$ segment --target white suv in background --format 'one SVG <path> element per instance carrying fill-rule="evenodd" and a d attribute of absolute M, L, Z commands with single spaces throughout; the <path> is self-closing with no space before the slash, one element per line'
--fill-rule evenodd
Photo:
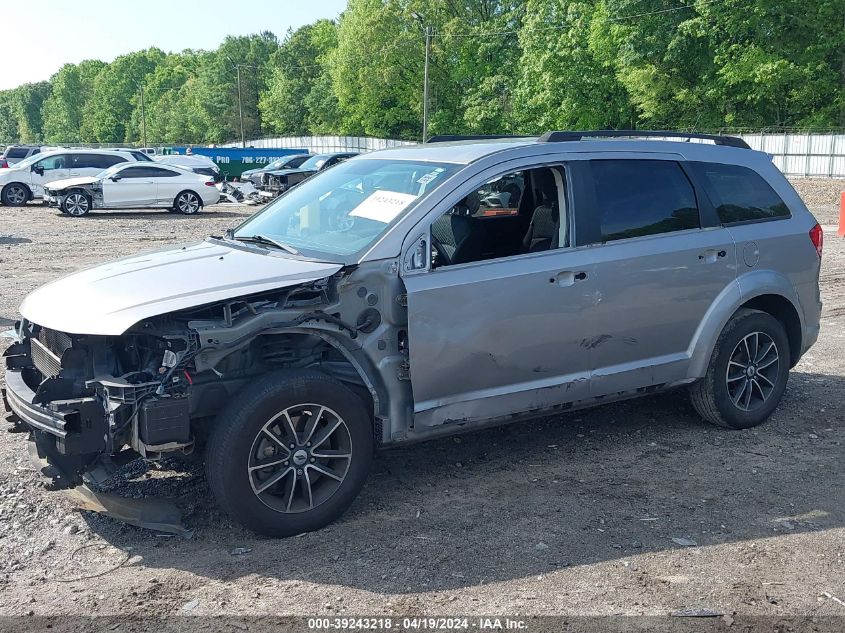
<path fill-rule="evenodd" d="M 129 151 L 78 149 L 43 152 L 29 157 L 9 168 L 0 171 L 0 202 L 7 206 L 21 206 L 30 200 L 43 197 L 44 184 L 73 177 L 94 176 L 119 163 L 137 161 L 136 157 Z"/>

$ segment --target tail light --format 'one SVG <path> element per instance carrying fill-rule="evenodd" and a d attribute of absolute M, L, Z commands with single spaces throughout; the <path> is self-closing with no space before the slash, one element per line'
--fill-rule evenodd
<path fill-rule="evenodd" d="M 809 232 L 810 239 L 815 247 L 817 252 L 820 258 L 822 255 L 824 238 L 823 231 L 822 227 L 817 223 Z"/>
<path fill-rule="evenodd" d="M 8 161 L 4 159 L 0 159 L 0 168 L 8 168 L 9 166 Z"/>
<path fill-rule="evenodd" d="M 204 184 L 207 186 L 214 187 L 215 185 L 214 181 L 206 181 Z"/>

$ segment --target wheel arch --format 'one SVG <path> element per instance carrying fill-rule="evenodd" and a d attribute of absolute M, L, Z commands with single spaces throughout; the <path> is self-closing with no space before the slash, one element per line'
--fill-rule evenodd
<path fill-rule="evenodd" d="M 739 277 L 725 288 L 711 305 L 701 322 L 688 351 L 690 358 L 688 373 L 688 379 L 697 379 L 704 375 L 719 336 L 726 325 L 738 310 L 746 308 L 755 309 L 771 314 L 785 327 L 790 345 L 790 367 L 794 366 L 801 357 L 802 351 L 804 324 L 799 299 L 790 281 L 782 274 L 769 270 L 750 271 Z"/>
<path fill-rule="evenodd" d="M 293 328 L 274 328 L 258 332 L 238 346 L 226 349 L 224 353 L 208 354 L 209 366 L 215 365 L 234 352 L 257 341 L 280 335 L 294 338 L 307 345 L 338 352 L 343 361 L 334 360 L 330 363 L 320 363 L 299 367 L 294 363 L 287 364 L 281 363 L 277 368 L 306 369 L 317 369 L 345 383 L 358 383 L 363 389 L 354 390 L 362 399 L 372 417 L 374 438 L 380 444 L 383 440 L 384 427 L 381 421 L 387 417 L 388 395 L 376 369 L 362 352 L 351 347 L 341 339 L 330 332 L 311 328 L 295 327 Z"/>
<path fill-rule="evenodd" d="M 196 196 L 199 202 L 200 208 L 204 208 L 204 204 L 202 196 L 195 190 L 190 188 L 187 188 L 180 191 L 176 195 L 173 200 L 173 207 L 175 208 L 178 200 L 180 196 L 186 193 L 190 193 Z"/>
<path fill-rule="evenodd" d="M 30 186 L 23 182 L 15 181 L 7 183 L 0 189 L 0 195 L 1 197 L 8 187 L 15 185 L 20 185 L 26 190 L 27 194 L 27 200 L 24 202 L 27 202 L 34 199 L 34 195 Z"/>

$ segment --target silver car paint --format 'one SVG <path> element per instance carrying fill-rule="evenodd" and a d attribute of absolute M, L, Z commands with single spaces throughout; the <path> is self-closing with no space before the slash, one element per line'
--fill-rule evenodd
<path fill-rule="evenodd" d="M 29 294 L 19 309 L 24 318 L 45 327 L 75 334 L 118 335 L 143 319 L 173 311 L 258 292 L 286 287 L 330 276 L 342 267 L 338 264 L 330 264 L 280 257 L 271 251 L 263 252 L 213 241 L 206 241 L 179 248 L 157 251 L 119 260 L 77 272 L 47 284 Z"/>
<path fill-rule="evenodd" d="M 640 388 L 688 383 L 703 374 L 718 335 L 734 311 L 750 298 L 772 292 L 788 299 L 797 309 L 803 325 L 803 353 L 819 332 L 818 259 L 807 234 L 816 221 L 766 155 L 749 150 L 690 143 L 643 141 L 597 141 L 556 143 L 510 140 L 396 148 L 351 159 L 387 158 L 459 163 L 465 166 L 417 203 L 362 256 L 357 267 L 347 270 L 338 285 L 338 304 L 323 308 L 352 323 L 363 307 L 358 292 L 363 286 L 376 295 L 384 319 L 375 331 L 354 340 L 333 326 L 318 322 L 289 330 L 321 337 L 343 352 L 373 394 L 382 442 L 418 439 L 511 418 L 519 412 L 545 412 L 635 394 Z M 792 210 L 793 219 L 631 239 L 612 244 L 567 248 L 434 270 L 411 270 L 404 266 L 420 237 L 428 239 L 429 224 L 482 181 L 518 168 L 601 157 L 708 161 L 749 166 L 766 178 Z M 125 276 L 118 262 L 57 281 L 30 295 L 22 307 L 24 317 L 50 328 L 79 333 L 119 334 L 143 318 L 218 300 L 325 278 L 342 270 L 340 265 L 305 262 L 278 255 L 258 255 L 207 242 L 184 251 L 164 251 L 158 259 L 129 258 Z M 260 332 L 262 324 L 256 320 L 234 331 L 214 330 L 216 340 Z M 410 377 L 396 342 L 405 328 L 409 333 Z M 743 256 L 750 241 L 754 240 L 759 260 L 749 267 Z M 728 251 L 718 262 L 697 258 L 716 249 Z M 572 270 L 587 272 L 586 280 L 569 284 Z M 208 271 L 221 256 L 219 273 Z M 403 309 L 402 290 L 407 292 L 407 310 Z"/>

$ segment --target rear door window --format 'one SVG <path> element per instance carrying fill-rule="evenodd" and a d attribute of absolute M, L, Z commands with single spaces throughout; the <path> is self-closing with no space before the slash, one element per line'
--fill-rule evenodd
<path fill-rule="evenodd" d="M 630 159 L 626 160 L 590 160 L 592 183 L 595 189 L 596 211 L 599 221 L 602 242 L 700 228 L 700 218 L 694 190 L 688 178 L 678 163 L 671 161 Z"/>
<path fill-rule="evenodd" d="M 780 197 L 762 177 L 751 169 L 742 166 L 713 163 L 692 162 L 692 166 L 716 209 L 720 222 L 727 224 L 791 217 L 790 210 Z"/>

